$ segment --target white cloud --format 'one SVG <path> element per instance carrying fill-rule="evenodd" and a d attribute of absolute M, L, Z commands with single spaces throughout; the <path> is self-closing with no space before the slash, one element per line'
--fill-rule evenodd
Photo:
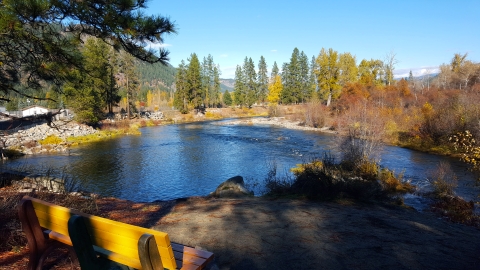
<path fill-rule="evenodd" d="M 438 71 L 440 71 L 438 66 L 435 66 L 431 67 L 422 67 L 407 69 L 403 69 L 395 70 L 394 73 L 394 78 L 402 78 L 409 77 L 410 71 L 411 71 L 413 76 L 416 77 L 425 75 L 430 74 L 435 74 L 440 72 Z"/>
<path fill-rule="evenodd" d="M 227 58 L 228 56 L 228 54 L 221 54 L 220 57 L 223 58 Z"/>
<path fill-rule="evenodd" d="M 173 46 L 172 44 L 164 43 L 158 43 L 146 42 L 146 44 L 145 48 L 150 49 L 157 49 L 169 47 Z"/>
<path fill-rule="evenodd" d="M 227 79 L 231 79 L 235 78 L 235 76 L 236 66 L 227 66 L 229 67 L 220 68 L 221 70 L 221 78 Z"/>
<path fill-rule="evenodd" d="M 278 51 L 275 49 L 273 49 L 270 51 L 276 53 Z"/>

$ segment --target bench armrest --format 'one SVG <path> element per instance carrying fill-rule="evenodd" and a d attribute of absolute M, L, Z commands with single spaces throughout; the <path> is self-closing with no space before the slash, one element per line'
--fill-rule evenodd
<path fill-rule="evenodd" d="M 140 238 L 138 242 L 138 249 L 139 257 L 143 270 L 149 270 L 164 269 L 158 249 L 154 236 L 151 234 L 144 233 Z"/>

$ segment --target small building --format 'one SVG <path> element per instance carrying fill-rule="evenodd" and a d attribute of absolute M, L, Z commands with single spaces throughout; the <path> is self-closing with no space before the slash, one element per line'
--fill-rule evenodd
<path fill-rule="evenodd" d="M 35 105 L 31 106 L 29 106 L 22 109 L 22 115 L 23 117 L 34 116 L 44 114 L 46 114 L 50 111 L 46 108 L 41 106 Z"/>

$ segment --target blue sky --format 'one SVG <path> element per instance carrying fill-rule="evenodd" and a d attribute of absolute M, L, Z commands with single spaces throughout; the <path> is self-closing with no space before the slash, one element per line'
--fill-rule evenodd
<path fill-rule="evenodd" d="M 177 24 L 178 34 L 165 36 L 165 45 L 170 52 L 170 63 L 176 68 L 182 59 L 186 61 L 192 53 L 196 53 L 201 60 L 211 53 L 215 63 L 220 65 L 223 78 L 233 78 L 236 65 L 242 65 L 245 57 L 251 57 L 257 66 L 261 55 L 265 57 L 270 72 L 275 60 L 280 68 L 284 62 L 289 62 L 293 49 L 296 47 L 310 58 L 319 54 L 321 48 L 332 48 L 340 53 L 348 52 L 356 56 L 357 64 L 363 59 L 377 59 L 384 60 L 387 54 L 394 52 L 398 61 L 394 71 L 397 76 L 407 75 L 411 69 L 417 76 L 424 72 L 434 72 L 439 65 L 449 62 L 455 53 L 468 53 L 468 59 L 480 63 L 480 0 L 392 1 L 375 1 L 371 0 L 355 1 L 338 0 L 334 1 L 255 1 L 249 0 L 235 1 L 223 0 L 187 1 L 183 0 L 163 1 L 153 0 L 147 3 L 148 7 L 145 13 L 166 16 Z"/>

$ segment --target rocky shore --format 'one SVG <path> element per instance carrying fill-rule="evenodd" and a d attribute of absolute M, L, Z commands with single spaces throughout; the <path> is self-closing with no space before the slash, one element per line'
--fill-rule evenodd
<path fill-rule="evenodd" d="M 68 149 L 68 145 L 65 140 L 69 137 L 75 137 L 84 136 L 97 133 L 99 131 L 89 126 L 84 125 L 71 121 L 67 122 L 63 121 L 55 121 L 50 126 L 46 123 L 41 123 L 25 126 L 10 130 L 1 131 L 0 144 L 1 142 L 4 149 L 8 149 L 15 150 L 27 155 L 52 152 L 52 153 L 59 152 L 63 152 Z M 55 136 L 63 140 L 64 142 L 57 144 L 40 144 L 40 142 L 49 136 Z"/>
<path fill-rule="evenodd" d="M 223 122 L 222 124 L 227 125 L 270 125 L 277 126 L 290 129 L 316 131 L 335 133 L 328 127 L 317 128 L 303 125 L 300 121 L 293 121 L 289 120 L 284 117 L 254 117 L 256 118 L 242 119 L 238 119 L 230 121 Z"/>

